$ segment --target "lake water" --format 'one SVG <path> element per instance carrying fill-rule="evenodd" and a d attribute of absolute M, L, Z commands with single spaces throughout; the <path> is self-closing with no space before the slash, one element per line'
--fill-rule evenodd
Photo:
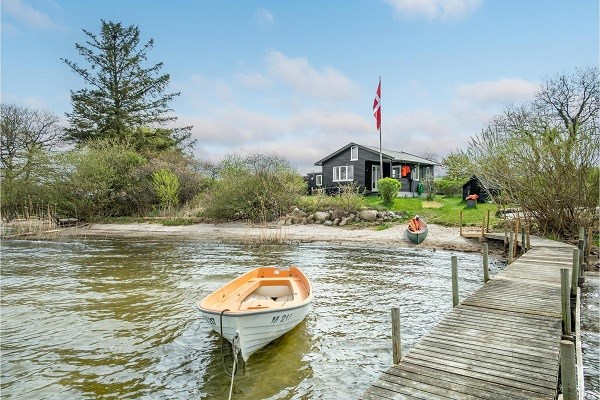
<path fill-rule="evenodd" d="M 169 239 L 137 239 L 15 241 L 3 240 L 1 246 L 1 288 L 2 304 L 1 327 L 1 389 L 3 398 L 35 399 L 126 398 L 187 399 L 227 399 L 230 379 L 223 370 L 219 338 L 200 317 L 196 304 L 203 296 L 256 265 L 299 266 L 314 283 L 315 298 L 312 310 L 303 323 L 287 334 L 254 354 L 234 378 L 233 399 L 356 399 L 391 363 L 391 308 L 397 305 L 401 307 L 403 350 L 407 350 L 451 310 L 450 256 L 458 256 L 461 300 L 482 285 L 482 255 L 454 252 L 325 243 L 258 247 Z M 590 343 L 583 347 L 589 355 L 598 354 L 597 320 L 595 326 L 588 326 Z M 491 276 L 503 268 L 503 263 L 491 260 Z M 583 297 L 598 300 L 598 284 Z M 231 369 L 231 358 L 226 358 L 226 368 Z M 588 383 L 598 385 L 592 376 Z"/>

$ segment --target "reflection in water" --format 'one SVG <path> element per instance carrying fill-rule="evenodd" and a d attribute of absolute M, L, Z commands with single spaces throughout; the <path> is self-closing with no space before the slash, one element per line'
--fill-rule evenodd
<path fill-rule="evenodd" d="M 407 350 L 451 309 L 450 260 L 451 252 L 332 244 L 309 244 L 255 248 L 165 239 L 136 239 L 53 242 L 2 241 L 1 388 L 3 397 L 39 399 L 53 397 L 64 399 L 99 398 L 227 399 L 230 379 L 224 372 L 220 356 L 220 339 L 200 318 L 195 302 L 230 280 L 256 266 L 271 265 L 298 265 L 313 282 L 315 294 L 312 311 L 300 325 L 253 355 L 235 377 L 234 399 L 326 399 L 357 398 L 391 363 L 391 307 L 401 306 L 403 351 Z M 461 299 L 482 285 L 481 255 L 456 253 L 459 261 Z M 492 275 L 496 273 L 503 264 L 491 262 Z M 231 358 L 226 358 L 227 368 L 231 369 Z"/>

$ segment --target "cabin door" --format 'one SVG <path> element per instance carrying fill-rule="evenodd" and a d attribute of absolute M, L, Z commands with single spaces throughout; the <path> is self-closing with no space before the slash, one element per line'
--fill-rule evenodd
<path fill-rule="evenodd" d="M 372 170 L 371 191 L 376 192 L 378 191 L 377 186 L 377 182 L 380 176 L 380 166 L 378 165 L 374 165 L 373 164 L 372 169 Z"/>

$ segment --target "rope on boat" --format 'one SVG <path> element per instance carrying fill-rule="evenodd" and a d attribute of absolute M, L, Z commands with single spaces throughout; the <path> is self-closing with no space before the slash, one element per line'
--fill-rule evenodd
<path fill-rule="evenodd" d="M 223 314 L 230 309 L 223 309 L 220 314 L 220 319 L 221 351 L 221 360 L 223 368 L 227 375 L 231 377 L 231 381 L 229 393 L 229 400 L 231 400 L 233 387 L 234 378 L 237 371 L 237 356 L 241 349 L 240 342 L 239 331 L 236 331 L 232 343 L 232 349 L 234 361 L 233 362 L 233 367 L 230 373 L 225 366 L 223 348 L 224 337 L 223 334 Z"/>
<path fill-rule="evenodd" d="M 229 400 L 231 400 L 234 380 L 235 374 L 237 367 L 237 357 L 239 350 L 240 352 L 239 337 L 239 333 L 237 330 L 236 333 L 233 339 L 233 346 L 234 360 L 230 386 L 229 395 Z"/>
<path fill-rule="evenodd" d="M 229 311 L 229 309 L 225 309 L 221 311 L 220 316 L 220 331 L 221 341 L 220 345 L 221 355 L 221 359 L 222 365 L 224 370 L 228 376 L 232 376 L 235 374 L 235 370 L 234 370 L 230 373 L 225 366 L 223 348 L 224 339 L 223 332 L 223 320 L 222 322 L 223 314 L 227 311 Z M 234 361 L 234 366 L 235 364 L 235 359 Z"/>

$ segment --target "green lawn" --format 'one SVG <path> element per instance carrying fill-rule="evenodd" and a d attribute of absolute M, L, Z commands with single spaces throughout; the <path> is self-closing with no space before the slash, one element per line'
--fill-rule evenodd
<path fill-rule="evenodd" d="M 484 216 L 487 218 L 489 209 L 490 221 L 490 228 L 497 225 L 502 221 L 495 216 L 497 208 L 496 204 L 486 203 L 477 203 L 477 208 L 466 208 L 466 202 L 459 197 L 450 197 L 436 196 L 433 202 L 427 201 L 423 198 L 396 198 L 391 207 L 383 207 L 381 200 L 378 196 L 366 196 L 365 201 L 368 206 L 374 206 L 377 208 L 384 208 L 389 210 L 406 212 L 410 217 L 417 215 L 422 216 L 427 222 L 447 226 L 459 226 L 461 210 L 463 213 L 463 226 L 481 226 Z"/>

